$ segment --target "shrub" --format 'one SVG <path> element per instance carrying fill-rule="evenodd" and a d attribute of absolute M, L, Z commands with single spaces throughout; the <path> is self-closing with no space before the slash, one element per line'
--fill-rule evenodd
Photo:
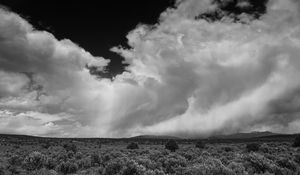
<path fill-rule="evenodd" d="M 8 158 L 8 161 L 9 165 L 13 166 L 17 166 L 21 165 L 22 161 L 22 158 L 20 156 L 16 155 L 12 155 L 12 156 Z"/>
<path fill-rule="evenodd" d="M 73 163 L 69 161 L 65 162 L 63 162 L 58 165 L 57 170 L 58 171 L 64 174 L 69 174 L 76 173 L 78 169 L 78 168 L 77 164 Z"/>
<path fill-rule="evenodd" d="M 44 165 L 46 161 L 46 156 L 39 152 L 33 152 L 31 153 L 24 159 L 23 164 L 23 168 L 29 171 L 37 170 L 42 168 Z"/>
<path fill-rule="evenodd" d="M 48 169 L 54 169 L 55 168 L 57 164 L 55 160 L 53 158 L 47 157 L 46 158 L 44 166 Z"/>
<path fill-rule="evenodd" d="M 196 142 L 195 147 L 198 148 L 202 149 L 205 148 L 205 143 L 202 141 L 200 140 Z"/>
<path fill-rule="evenodd" d="M 179 150 L 179 147 L 176 141 L 174 140 L 170 140 L 166 143 L 165 148 L 166 149 L 167 149 L 171 151 L 171 152 L 175 152 L 178 148 Z"/>
<path fill-rule="evenodd" d="M 67 161 L 68 157 L 67 153 L 64 151 L 61 152 L 60 151 L 56 158 L 56 160 L 60 162 L 63 161 Z"/>
<path fill-rule="evenodd" d="M 300 154 L 296 154 L 295 156 L 294 154 L 294 161 L 299 164 L 300 164 Z"/>
<path fill-rule="evenodd" d="M 52 146 L 51 145 L 49 142 L 45 142 L 47 143 L 43 143 L 42 146 L 41 144 L 42 148 L 47 149 Z"/>
<path fill-rule="evenodd" d="M 80 152 L 78 152 L 75 154 L 75 158 L 78 159 L 78 160 L 83 158 L 83 154 Z"/>
<path fill-rule="evenodd" d="M 131 142 L 127 147 L 127 149 L 139 149 L 139 147 L 137 143 L 133 142 Z"/>
<path fill-rule="evenodd" d="M 260 147 L 261 146 L 257 143 L 250 143 L 246 145 L 246 150 L 249 152 L 253 151 L 254 152 L 258 151 Z"/>
<path fill-rule="evenodd" d="M 5 167 L 2 165 L 0 165 L 0 175 L 5 175 L 7 173 L 5 171 Z"/>
<path fill-rule="evenodd" d="M 7 170 L 11 173 L 9 174 L 16 175 L 21 173 L 21 171 L 20 167 L 16 166 L 8 165 L 7 168 Z"/>
<path fill-rule="evenodd" d="M 275 165 L 268 159 L 262 155 L 261 155 L 257 153 L 251 153 L 242 156 L 244 166 L 249 173 L 250 171 L 250 174 L 260 173 L 271 172 L 274 168 Z"/>
<path fill-rule="evenodd" d="M 71 151 L 75 153 L 77 152 L 77 146 L 73 143 L 67 143 L 63 145 L 63 146 L 66 151 L 67 152 Z"/>
<path fill-rule="evenodd" d="M 91 156 L 91 165 L 93 166 L 100 165 L 101 161 L 101 158 L 100 157 L 97 153 L 93 153 Z"/>
<path fill-rule="evenodd" d="M 74 153 L 78 152 L 77 151 L 77 146 L 73 143 L 66 143 L 62 146 L 65 148 L 66 152 L 72 151 Z"/>
<path fill-rule="evenodd" d="M 293 146 L 296 147 L 300 147 L 300 135 L 297 135 L 294 141 Z"/>
<path fill-rule="evenodd" d="M 116 158 L 108 162 L 105 168 L 104 174 L 109 175 L 114 175 L 119 174 L 124 167 L 124 166 L 128 160 L 128 159 L 124 157 L 119 157 L 121 158 Z"/>
<path fill-rule="evenodd" d="M 232 152 L 234 150 L 233 147 L 228 146 L 224 146 L 222 149 L 226 152 Z"/>
<path fill-rule="evenodd" d="M 58 173 L 54 170 L 48 170 L 44 168 L 43 168 L 39 170 L 37 170 L 30 172 L 30 175 L 58 175 Z"/>
<path fill-rule="evenodd" d="M 138 165 L 135 161 L 131 160 L 127 162 L 126 163 L 126 164 L 121 174 L 124 175 L 140 175 L 144 174 L 145 170 L 146 170 L 145 167 L 141 166 L 143 165 Z"/>
<path fill-rule="evenodd" d="M 297 164 L 291 160 L 290 160 L 287 158 L 278 158 L 280 159 L 276 161 L 276 162 L 279 167 L 286 168 L 293 171 L 294 172 L 296 172 L 297 168 Z"/>
<path fill-rule="evenodd" d="M 76 163 L 80 169 L 86 169 L 91 167 L 92 166 L 91 163 L 91 159 L 87 157 L 76 161 Z"/>
<path fill-rule="evenodd" d="M 67 154 L 67 158 L 72 159 L 74 156 L 74 152 L 72 151 L 68 151 L 70 152 L 67 152 L 66 156 Z"/>
<path fill-rule="evenodd" d="M 238 175 L 241 174 L 247 174 L 245 168 L 242 163 L 232 162 L 230 164 L 229 162 L 228 168 L 230 168 L 234 173 Z"/>
<path fill-rule="evenodd" d="M 189 174 L 194 175 L 194 174 L 201 175 L 234 175 L 235 173 L 230 169 L 223 165 L 221 161 L 217 159 L 213 158 L 209 157 L 211 158 L 206 159 L 203 163 L 199 164 L 195 164 L 191 167 L 187 168 L 185 174 Z"/>
<path fill-rule="evenodd" d="M 187 162 L 185 158 L 177 154 L 171 154 L 167 156 L 159 159 L 159 161 L 164 169 L 166 173 L 171 174 L 175 174 L 173 173 L 178 172 L 178 169 L 182 168 L 187 166 Z"/>
<path fill-rule="evenodd" d="M 259 149 L 261 152 L 266 153 L 271 153 L 272 151 L 272 150 L 268 145 L 264 143 L 264 144 L 261 145 Z"/>

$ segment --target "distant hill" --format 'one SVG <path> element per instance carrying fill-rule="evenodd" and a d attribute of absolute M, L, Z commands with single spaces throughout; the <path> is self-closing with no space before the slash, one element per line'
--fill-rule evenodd
<path fill-rule="evenodd" d="M 47 137 L 43 137 L 24 135 L 2 134 L 0 134 L 0 141 L 11 140 L 26 141 L 38 140 L 45 141 L 50 140 L 55 141 L 69 140 L 84 141 L 88 141 L 96 140 L 104 142 L 117 141 L 124 141 L 141 140 L 139 141 L 148 140 L 153 140 L 151 141 L 160 140 L 165 140 L 174 139 L 180 142 L 192 142 L 198 139 L 203 139 L 207 141 L 208 142 L 214 143 L 223 142 L 240 142 L 263 141 L 292 141 L 296 136 L 300 134 L 300 133 L 296 134 L 281 134 L 269 132 L 252 132 L 250 133 L 239 133 L 228 135 L 218 135 L 207 138 L 182 138 L 173 136 L 163 135 L 141 135 L 133 137 L 125 138 L 69 138 L 59 138 Z"/>
<path fill-rule="evenodd" d="M 278 136 L 282 135 L 281 134 L 269 132 L 270 131 L 266 131 L 264 132 L 257 132 L 243 133 L 239 133 L 228 135 L 219 135 L 210 137 L 210 139 L 247 139 L 263 137 Z"/>
<path fill-rule="evenodd" d="M 130 139 L 181 139 L 181 138 L 173 136 L 161 135 L 140 135 L 138 136 L 130 137 Z"/>
<path fill-rule="evenodd" d="M 27 135 L 23 135 L 9 134 L 0 134 L 0 138 L 11 138 L 26 139 L 41 138 L 43 137 L 33 136 Z"/>

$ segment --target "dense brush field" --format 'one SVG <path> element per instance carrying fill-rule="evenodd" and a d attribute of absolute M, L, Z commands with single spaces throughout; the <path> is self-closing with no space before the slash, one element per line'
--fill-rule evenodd
<path fill-rule="evenodd" d="M 0 139 L 0 175 L 5 174 L 49 175 L 62 174 L 76 174 L 80 175 L 89 174 L 122 175 L 163 175 L 168 174 L 173 175 L 247 175 L 258 174 L 295 175 L 300 174 L 300 148 L 294 146 L 292 142 L 284 142 L 230 143 L 206 143 L 194 141 L 188 142 L 173 141 L 166 150 L 166 144 L 169 140 L 149 141 L 137 143 L 129 140 L 121 141 L 82 140 L 75 140 L 70 139 L 66 140 L 47 140 L 29 139 L 18 140 L 6 138 Z"/>

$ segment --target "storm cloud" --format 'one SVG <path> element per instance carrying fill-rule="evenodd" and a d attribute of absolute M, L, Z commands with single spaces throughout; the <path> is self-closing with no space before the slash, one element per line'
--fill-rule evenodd
<path fill-rule="evenodd" d="M 156 25 L 139 25 L 127 35 L 129 49 L 118 46 L 110 50 L 123 56 L 127 64 L 126 71 L 111 80 L 91 75 L 87 67 L 92 66 L 101 71 L 110 63 L 107 59 L 93 56 L 82 48 L 69 40 L 58 40 L 50 33 L 36 30 L 25 20 L 13 13 L 4 10 L 0 11 L 0 132 L 31 134 L 48 136 L 119 137 L 146 134 L 166 134 L 182 136 L 208 136 L 214 134 L 253 131 L 269 131 L 287 133 L 300 132 L 300 23 L 299 19 L 300 3 L 295 0 L 269 0 L 264 8 L 251 10 L 254 5 L 249 1 L 238 1 L 236 8 L 249 9 L 244 12 L 229 13 L 222 5 L 210 0 L 181 0 L 176 2 L 176 7 L 168 9 L 161 14 L 159 21 Z M 217 14 L 218 18 L 212 18 L 209 14 Z M 232 1 L 221 1 L 226 4 Z"/>

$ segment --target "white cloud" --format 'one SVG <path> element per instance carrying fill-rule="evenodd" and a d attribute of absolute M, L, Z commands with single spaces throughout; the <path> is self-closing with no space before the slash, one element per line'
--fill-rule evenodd
<path fill-rule="evenodd" d="M 127 71 L 111 80 L 105 79 L 96 79 L 83 67 L 94 65 L 102 69 L 109 63 L 105 59 L 93 56 L 69 40 L 58 41 L 49 33 L 34 30 L 26 21 L 15 14 L 1 10 L 0 15 L 0 44 L 0 88 L 0 116 L 6 116 L 1 118 L 1 131 L 42 135 L 61 136 L 100 136 L 111 137 L 126 136 L 145 133 L 187 135 L 191 136 L 267 129 L 278 132 L 297 132 L 299 107 L 300 43 L 299 3 L 293 0 L 281 1 L 271 0 L 268 5 L 268 13 L 255 20 L 246 15 L 242 16 L 248 23 L 244 24 L 231 22 L 227 20 L 212 22 L 194 18 L 202 13 L 215 10 L 216 6 L 209 1 L 187 0 L 177 2 L 178 7 L 162 13 L 159 24 L 154 26 L 141 25 L 129 33 L 127 37 L 131 50 L 120 47 L 111 50 L 121 54 L 129 65 Z"/>

